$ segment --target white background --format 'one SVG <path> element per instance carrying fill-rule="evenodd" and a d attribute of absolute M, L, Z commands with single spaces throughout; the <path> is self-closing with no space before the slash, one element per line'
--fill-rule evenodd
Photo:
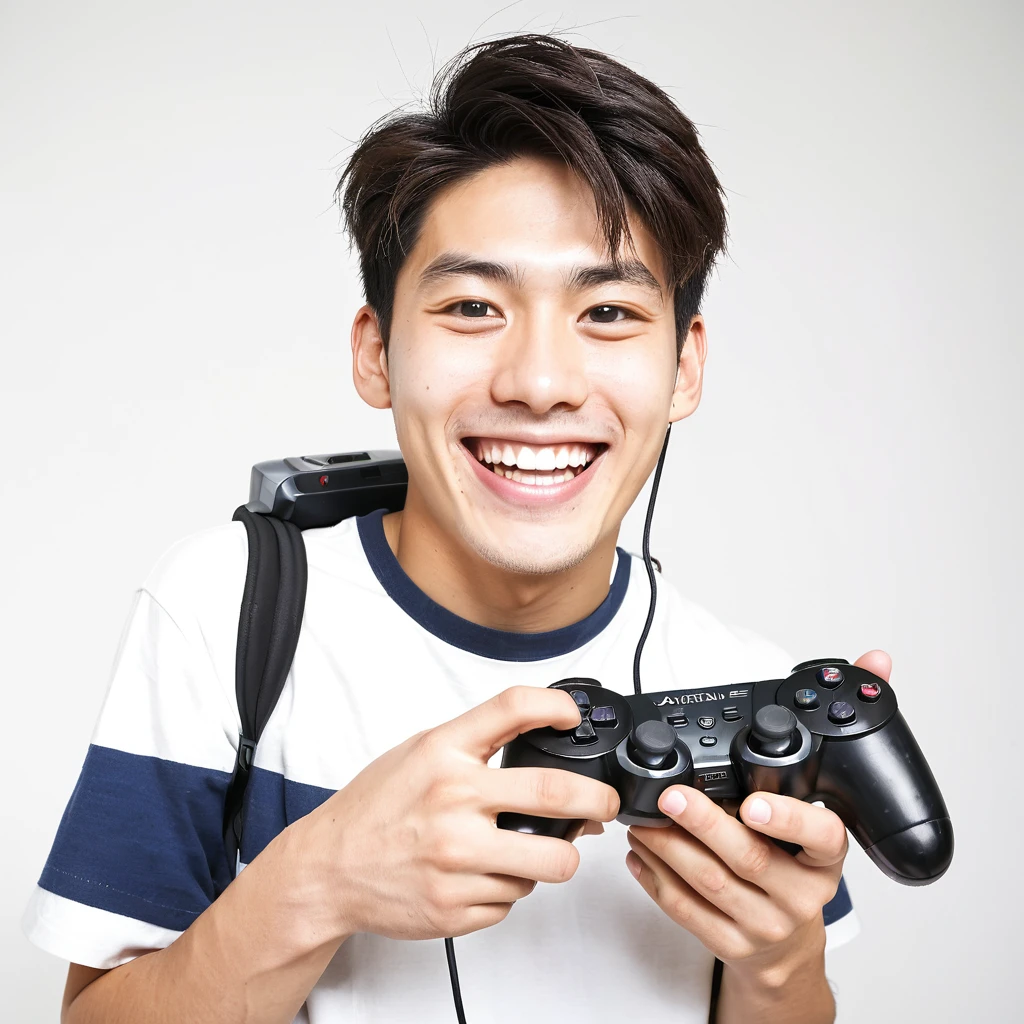
<path fill-rule="evenodd" d="M 1021 341 L 1021 9 L 1016 3 L 716 3 L 559 0 L 557 8 L 526 0 L 479 24 L 499 3 L 6 3 L 0 4 L 0 436 L 3 446 L 3 819 L 0 949 L 4 1020 L 55 1021 L 65 966 L 28 945 L 17 925 L 83 758 L 132 591 L 164 548 L 183 534 L 223 521 L 246 499 L 249 465 L 263 458 L 394 443 L 388 416 L 360 407 L 350 382 L 346 335 L 361 292 L 330 195 L 347 148 L 373 119 L 421 94 L 438 64 L 473 38 L 522 29 L 570 30 L 575 41 L 607 50 L 668 89 L 697 123 L 730 197 L 732 244 L 705 304 L 711 344 L 703 408 L 674 434 L 653 546 L 683 590 L 723 617 L 769 635 L 801 659 L 888 648 L 902 705 L 945 793 L 958 835 L 950 872 L 932 888 L 908 889 L 884 879 L 855 847 L 846 870 L 864 933 L 829 962 L 843 1022 L 1008 1020 L 1018 1009 L 1021 709 Z M 637 549 L 639 514 L 634 508 L 623 542 Z"/>

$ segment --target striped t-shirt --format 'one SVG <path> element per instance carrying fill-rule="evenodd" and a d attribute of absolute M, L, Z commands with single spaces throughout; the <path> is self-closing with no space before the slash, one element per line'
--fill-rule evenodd
<path fill-rule="evenodd" d="M 243 524 L 231 523 L 191 536 L 169 549 L 137 593 L 85 763 L 24 919 L 30 940 L 67 961 L 107 969 L 172 942 L 216 897 L 233 875 L 222 841 L 223 803 L 239 736 L 234 670 L 238 615 L 248 558 Z M 545 634 L 520 634 L 485 628 L 456 616 L 429 599 L 402 570 L 385 539 L 380 512 L 304 533 L 309 569 L 303 625 L 286 687 L 260 741 L 246 798 L 242 862 L 251 861 L 276 834 L 345 785 L 371 761 L 413 733 L 451 719 L 513 684 L 545 686 L 564 677 L 589 676 L 620 692 L 631 693 L 633 652 L 647 612 L 649 592 L 641 561 L 619 550 L 607 598 L 587 619 Z M 520 1024 L 525 1006 L 565 1007 L 565 1012 L 601 1020 L 657 1014 L 680 1024 L 705 1024 L 712 976 L 713 955 L 651 902 L 625 868 L 625 828 L 613 822 L 603 835 L 580 838 L 581 867 L 567 884 L 539 886 L 499 924 L 456 941 L 466 1013 L 475 1024 Z M 442 942 L 400 941 L 362 932 L 343 944 L 295 1019 L 310 1024 L 363 1024 L 398 1021 L 450 1024 L 454 1014 Z M 785 677 L 794 661 L 770 643 L 723 625 L 687 600 L 662 577 L 656 619 L 643 656 L 645 688 L 652 691 Z M 858 930 L 845 884 L 824 911 L 830 946 Z"/>

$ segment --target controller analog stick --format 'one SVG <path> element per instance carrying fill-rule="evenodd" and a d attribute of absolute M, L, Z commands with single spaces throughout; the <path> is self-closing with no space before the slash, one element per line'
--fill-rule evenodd
<path fill-rule="evenodd" d="M 751 750 L 760 755 L 768 757 L 781 757 L 795 752 L 800 747 L 800 736 L 797 726 L 797 718 L 791 710 L 775 703 L 763 707 L 756 713 L 748 741 Z"/>
<path fill-rule="evenodd" d="M 639 723 L 633 730 L 630 736 L 629 753 L 634 762 L 653 770 L 658 770 L 666 767 L 675 748 L 676 734 L 672 726 L 661 720 L 650 720 Z"/>

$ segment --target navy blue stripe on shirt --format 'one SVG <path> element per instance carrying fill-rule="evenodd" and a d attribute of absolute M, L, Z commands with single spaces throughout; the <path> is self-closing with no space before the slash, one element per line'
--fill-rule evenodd
<path fill-rule="evenodd" d="M 556 630 L 533 633 L 510 632 L 486 627 L 460 617 L 432 600 L 407 575 L 392 551 L 384 532 L 382 520 L 385 510 L 378 510 L 357 519 L 357 528 L 368 563 L 384 590 L 398 606 L 425 629 L 450 645 L 488 659 L 515 662 L 539 661 L 569 653 L 581 647 L 595 637 L 609 624 L 621 605 L 628 587 L 632 557 L 617 547 L 618 562 L 608 593 L 602 603 L 589 615 L 578 622 Z"/>
<path fill-rule="evenodd" d="M 185 930 L 227 885 L 231 875 L 222 835 L 223 806 L 229 779 L 228 773 L 94 745 L 90 747 L 78 781 L 64 814 L 39 883 L 40 887 L 70 900 L 174 930 Z"/>
<path fill-rule="evenodd" d="M 312 811 L 333 794 L 334 790 L 288 780 L 278 773 L 254 767 L 247 787 L 243 815 L 243 831 L 240 858 L 243 863 L 248 863 L 258 855 L 274 837 L 286 827 Z"/>
<path fill-rule="evenodd" d="M 837 891 L 831 901 L 824 906 L 823 911 L 824 923 L 826 927 L 848 915 L 852 910 L 852 902 L 844 878 L 841 877 Z"/>

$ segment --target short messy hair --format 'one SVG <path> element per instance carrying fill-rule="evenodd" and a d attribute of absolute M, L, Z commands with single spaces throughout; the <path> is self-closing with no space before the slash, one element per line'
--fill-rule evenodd
<path fill-rule="evenodd" d="M 600 224 L 613 260 L 624 237 L 629 240 L 627 209 L 632 209 L 659 245 L 674 293 L 677 346 L 680 350 L 693 317 L 699 311 L 711 268 L 725 246 L 727 227 L 724 191 L 703 148 L 695 125 L 659 86 L 607 55 L 548 35 L 522 34 L 467 47 L 436 75 L 425 111 L 395 110 L 371 126 L 358 143 L 338 183 L 335 194 L 359 256 L 366 301 L 374 311 L 386 346 L 390 331 L 397 274 L 416 242 L 427 208 L 440 192 L 483 169 L 522 156 L 543 156 L 561 161 L 591 187 Z"/>

